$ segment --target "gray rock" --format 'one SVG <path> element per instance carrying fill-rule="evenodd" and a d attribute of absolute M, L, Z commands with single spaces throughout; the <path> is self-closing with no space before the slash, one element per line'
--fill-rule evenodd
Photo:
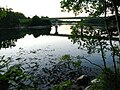
<path fill-rule="evenodd" d="M 82 90 L 89 85 L 90 79 L 87 75 L 81 75 L 78 79 L 77 77 L 77 81 L 76 79 L 78 87 L 79 87 L 83 88 L 80 90 Z"/>
<path fill-rule="evenodd" d="M 91 81 L 92 84 L 97 83 L 100 81 L 96 78 Z"/>
<path fill-rule="evenodd" d="M 77 79 L 77 84 L 84 86 L 88 86 L 90 79 L 87 75 L 82 75 L 78 78 Z"/>
<path fill-rule="evenodd" d="M 83 90 L 90 90 L 90 86 L 88 86 Z"/>

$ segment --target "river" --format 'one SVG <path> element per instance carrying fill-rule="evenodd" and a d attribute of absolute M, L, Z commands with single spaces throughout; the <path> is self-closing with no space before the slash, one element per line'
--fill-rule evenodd
<path fill-rule="evenodd" d="M 12 45 L 8 46 L 10 47 L 3 48 L 3 46 L 0 50 L 0 56 L 6 55 L 5 56 L 5 58 L 11 57 L 11 64 L 22 64 L 23 67 L 29 72 L 29 71 L 33 71 L 34 72 L 30 73 L 34 75 L 32 76 L 39 75 L 42 69 L 46 67 L 49 68 L 54 64 L 59 62 L 61 57 L 66 54 L 71 56 L 74 57 L 78 56 L 83 57 L 83 56 L 89 60 L 93 63 L 100 65 L 101 67 L 105 66 L 103 64 L 101 53 L 101 52 L 88 53 L 88 49 L 85 47 L 83 48 L 77 48 L 81 45 L 77 43 L 72 44 L 74 43 L 67 37 L 47 35 L 41 35 L 35 38 L 33 34 L 25 34 L 23 37 L 16 39 L 12 42 L 11 40 Z M 81 64 L 86 70 L 87 74 L 92 73 L 90 74 L 96 75 L 96 72 L 99 72 L 99 68 L 92 64 L 87 61 L 88 60 L 82 59 L 82 64 Z M 68 34 L 70 35 L 72 30 L 71 30 L 69 25 L 63 25 L 58 27 L 58 33 L 61 34 Z M 113 67 L 112 62 L 111 52 L 106 50 L 106 63 L 109 67 Z M 55 33 L 55 27 L 52 27 L 52 29 L 50 33 L 53 34 Z M 99 48 L 99 46 L 96 46 L 96 48 Z M 106 41 L 107 43 L 109 42 L 107 41 Z M 80 46 L 82 47 L 82 45 Z M 83 44 L 83 41 L 82 42 Z"/>

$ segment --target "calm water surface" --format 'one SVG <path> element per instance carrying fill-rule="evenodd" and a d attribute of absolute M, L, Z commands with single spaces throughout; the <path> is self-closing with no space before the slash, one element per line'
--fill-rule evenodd
<path fill-rule="evenodd" d="M 78 49 L 78 45 L 79 46 L 76 42 L 76 44 L 73 44 L 69 38 L 68 40 L 68 37 L 55 36 L 45 35 L 40 35 L 39 37 L 35 38 L 32 34 L 30 35 L 26 34 L 23 38 L 18 39 L 15 43 L 16 46 L 15 47 L 7 48 L 1 48 L 0 53 L 1 56 L 5 55 L 6 59 L 7 57 L 11 57 L 12 59 L 12 64 L 20 63 L 27 69 L 29 69 L 29 67 L 35 67 L 37 63 L 38 67 L 37 68 L 41 69 L 43 67 L 47 67 L 51 66 L 51 62 L 59 62 L 60 59 L 59 58 L 64 55 L 66 54 L 70 54 L 72 56 L 83 56 L 87 58 L 92 61 L 92 62 L 101 65 L 99 66 L 103 66 L 102 57 L 101 58 L 101 53 L 87 54 L 87 52 L 86 48 L 84 49 Z M 59 26 L 58 30 L 59 34 L 70 34 L 71 31 L 70 26 L 65 26 Z M 107 52 L 107 64 L 109 64 L 109 66 L 112 66 L 111 59 L 111 53 L 109 52 Z M 90 63 L 84 60 L 82 62 L 83 67 L 84 66 L 86 66 L 94 68 L 95 66 L 90 64 Z M 56 28 L 52 27 L 51 34 L 55 33 L 55 29 Z"/>

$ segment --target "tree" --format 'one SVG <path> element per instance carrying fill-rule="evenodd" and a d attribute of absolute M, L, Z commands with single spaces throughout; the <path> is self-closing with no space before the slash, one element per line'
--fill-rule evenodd
<path fill-rule="evenodd" d="M 113 62 L 115 71 L 115 75 L 117 78 L 117 73 L 115 59 L 115 48 L 112 43 L 112 36 L 111 32 L 112 32 L 114 31 L 110 31 L 108 28 L 108 24 L 106 23 L 108 23 L 106 18 L 108 18 L 107 16 L 111 15 L 112 16 L 115 18 L 115 20 L 114 18 L 116 28 L 115 29 L 117 30 L 119 38 L 119 51 L 118 49 L 119 59 L 120 57 L 120 18 L 119 14 L 120 4 L 120 0 L 62 0 L 61 3 L 61 5 L 62 11 L 66 11 L 70 12 L 71 11 L 77 15 L 80 13 L 84 12 L 88 13 L 90 17 L 98 17 L 105 14 L 105 23 L 104 23 L 107 28 L 106 29 L 107 33 L 108 31 L 108 35 L 111 47 L 113 54 Z M 75 35 L 79 35 L 78 32 L 79 34 L 78 30 L 75 30 L 81 27 L 79 26 L 82 26 L 78 24 L 77 26 L 72 27 L 74 31 L 75 32 L 71 32 Z M 89 27 L 89 31 L 86 32 L 89 32 L 91 31 Z M 107 14 L 108 12 L 112 14 Z M 113 29 L 114 28 L 110 29 L 113 30 Z M 116 78 L 115 78 L 116 80 L 118 79 Z M 100 45 L 102 45 L 101 43 Z M 115 90 L 117 90 L 116 88 Z M 120 63 L 120 60 L 119 61 Z"/>
<path fill-rule="evenodd" d="M 74 11 L 72 12 L 76 14 L 75 15 L 79 14 L 80 13 L 85 12 L 89 14 L 91 16 L 97 17 L 104 14 L 108 12 L 112 12 L 111 13 L 113 16 L 115 13 L 116 25 L 119 35 L 119 44 L 120 42 L 120 24 L 119 20 L 120 22 L 119 17 L 120 17 L 119 14 L 120 4 L 120 0 L 63 0 L 62 2 L 61 0 L 61 5 L 62 11 L 69 11 L 67 12 Z"/>
<path fill-rule="evenodd" d="M 118 0 L 62 0 L 61 3 L 62 12 L 63 11 L 69 11 L 67 12 L 73 11 L 73 13 L 78 14 L 84 12 L 89 13 L 89 15 L 96 16 L 100 16 L 98 15 L 104 14 L 105 1 L 107 4 L 106 10 L 107 9 L 110 13 L 110 10 L 112 14 L 113 14 L 115 10 L 114 9 L 113 7 L 116 6 L 119 8 L 120 4 L 119 5 L 120 1 Z"/>
<path fill-rule="evenodd" d="M 67 11 L 66 10 L 69 12 L 70 11 L 74 11 L 72 12 L 76 14 L 76 15 L 83 12 L 89 13 L 89 15 L 92 15 L 97 16 L 102 14 L 104 10 L 103 6 L 104 8 L 103 4 L 103 0 L 64 0 L 62 1 L 61 2 L 61 9 L 62 7 L 63 11 Z"/>
<path fill-rule="evenodd" d="M 120 0 L 63 0 L 62 2 L 61 0 L 61 5 L 62 11 L 69 11 L 67 12 L 74 11 L 72 12 L 76 14 L 75 15 L 79 14 L 80 13 L 85 12 L 89 14 L 89 16 L 93 17 L 97 17 L 104 14 L 108 12 L 112 12 L 111 13 L 113 16 L 115 13 L 115 17 L 116 21 L 115 19 L 117 29 L 119 36 L 119 45 L 120 43 L 120 24 L 119 20 L 120 22 L 119 17 L 120 17 L 119 15 L 120 3 L 119 5 L 120 1 Z M 81 26 L 80 24 L 79 26 Z M 119 48 L 120 50 L 120 47 Z"/>
<path fill-rule="evenodd" d="M 100 15 L 107 14 L 107 12 L 111 12 L 111 15 L 115 15 L 115 22 L 119 36 L 119 51 L 120 49 L 120 24 L 119 20 L 120 22 L 119 18 L 120 20 L 119 16 L 120 18 L 119 14 L 120 4 L 120 0 L 62 0 L 61 3 L 61 7 L 63 11 L 69 11 L 67 12 L 73 11 L 73 13 L 78 14 L 84 12 L 88 13 L 91 17 L 99 17 Z M 112 36 L 113 35 L 109 33 L 109 32 L 113 32 L 109 30 L 108 29 L 108 36 L 109 34 L 111 38 Z M 76 28 L 76 26 L 74 27 L 73 28 L 75 32 L 75 34 L 77 30 L 75 30 Z M 77 29 L 81 26 L 82 25 L 77 25 Z M 89 27 L 89 31 L 86 32 L 90 32 L 90 28 Z M 120 51 L 119 53 L 119 58 L 120 56 Z"/>
<path fill-rule="evenodd" d="M 3 13 L 2 11 L 0 15 L 1 15 L 0 18 L 1 16 L 0 23 L 0 27 L 2 28 L 15 27 L 19 26 L 20 22 L 20 19 L 26 19 L 26 16 L 25 18 L 24 14 L 17 12 L 13 12 L 11 8 L 7 8 L 7 9 L 2 8 Z"/>
<path fill-rule="evenodd" d="M 30 24 L 30 26 L 37 26 L 41 23 L 38 22 L 40 22 L 40 18 L 36 15 L 32 17 Z"/>
<path fill-rule="evenodd" d="M 6 16 L 6 12 L 4 8 L 1 7 L 0 10 L 0 19 Z"/>
<path fill-rule="evenodd" d="M 41 26 L 39 25 L 44 26 L 51 26 L 51 23 L 49 19 L 45 19 L 49 17 L 43 17 L 43 15 L 40 19 L 36 14 L 35 17 L 34 15 L 30 23 L 30 26 Z"/>

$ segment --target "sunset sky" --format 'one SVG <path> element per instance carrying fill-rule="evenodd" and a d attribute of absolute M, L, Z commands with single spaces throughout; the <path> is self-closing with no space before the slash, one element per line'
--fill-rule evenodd
<path fill-rule="evenodd" d="M 75 16 L 73 13 L 61 12 L 60 3 L 61 0 L 0 0 L 0 6 L 3 7 L 11 8 L 14 10 L 12 11 L 20 12 L 24 13 L 26 16 L 30 16 L 31 17 L 35 15 L 42 16 L 57 17 L 59 17 L 66 16 L 64 17 L 69 16 Z"/>

